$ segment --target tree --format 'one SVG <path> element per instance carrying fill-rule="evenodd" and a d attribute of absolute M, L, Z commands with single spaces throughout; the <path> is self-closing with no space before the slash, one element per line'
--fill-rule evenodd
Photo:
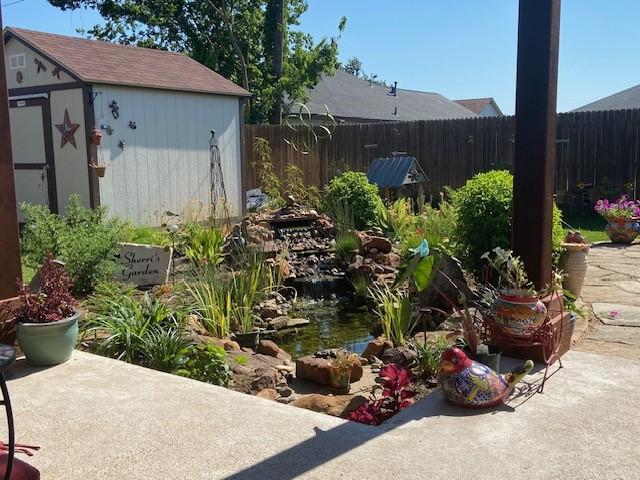
<path fill-rule="evenodd" d="M 343 70 L 357 77 L 360 77 L 362 70 L 362 62 L 356 57 L 351 57 L 343 66 Z"/>
<path fill-rule="evenodd" d="M 309 8 L 306 0 L 48 0 L 51 4 L 65 10 L 69 9 L 90 8 L 97 10 L 105 20 L 104 26 L 97 25 L 84 32 L 91 37 L 126 44 L 182 52 L 247 89 L 253 94 L 246 118 L 251 122 L 265 122 L 273 116 L 284 96 L 305 102 L 307 89 L 315 86 L 323 74 L 331 74 L 339 65 L 337 61 L 339 35 L 314 42 L 312 36 L 299 30 L 299 17 Z M 280 29 L 283 40 L 282 71 L 277 71 L 277 59 L 274 66 L 274 42 L 276 29 Z M 282 2 L 284 20 L 280 25 L 274 8 L 278 1 Z M 344 28 L 347 20 L 343 16 L 338 27 L 340 33 Z"/>

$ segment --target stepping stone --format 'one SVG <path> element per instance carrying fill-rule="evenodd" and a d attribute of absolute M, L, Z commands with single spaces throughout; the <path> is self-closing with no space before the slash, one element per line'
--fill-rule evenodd
<path fill-rule="evenodd" d="M 625 305 L 610 303 L 594 303 L 592 306 L 595 314 L 602 322 L 608 325 L 640 327 L 640 306 Z"/>

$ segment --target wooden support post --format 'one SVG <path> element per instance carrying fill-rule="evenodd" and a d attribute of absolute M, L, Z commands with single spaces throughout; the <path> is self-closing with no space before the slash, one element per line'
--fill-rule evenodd
<path fill-rule="evenodd" d="M 515 253 L 523 259 L 529 277 L 538 290 L 552 281 L 552 216 L 555 170 L 556 110 L 558 52 L 559 44 L 560 0 L 519 0 L 518 49 L 516 103 L 512 246 Z"/>
<path fill-rule="evenodd" d="M 19 233 L 17 218 L 14 177 L 9 119 L 9 104 L 6 78 L 4 40 L 0 39 L 0 300 L 14 297 L 17 293 L 17 279 L 21 277 L 21 265 L 20 256 Z M 0 10 L 0 33 L 2 30 L 2 14 Z"/>

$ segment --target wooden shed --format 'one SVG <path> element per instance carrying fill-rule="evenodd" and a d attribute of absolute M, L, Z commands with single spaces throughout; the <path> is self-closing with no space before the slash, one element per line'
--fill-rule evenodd
<path fill-rule="evenodd" d="M 64 213 L 70 194 L 78 193 L 86 206 L 107 205 L 111 213 L 140 225 L 159 225 L 165 210 L 181 214 L 194 203 L 209 208 L 212 195 L 212 168 L 209 142 L 212 130 L 216 132 L 222 175 L 230 214 L 234 216 L 242 213 L 241 150 L 242 99 L 250 95 L 247 91 L 197 62 L 182 54 L 12 28 L 4 30 L 5 58 L 10 101 L 10 117 L 17 200 L 48 205 L 52 211 Z"/>

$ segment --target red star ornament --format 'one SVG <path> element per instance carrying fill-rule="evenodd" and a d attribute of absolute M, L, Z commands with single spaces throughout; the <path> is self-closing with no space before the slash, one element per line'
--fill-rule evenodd
<path fill-rule="evenodd" d="M 67 109 L 65 109 L 63 124 L 56 124 L 55 127 L 60 131 L 62 135 L 61 142 L 61 149 L 69 142 L 74 148 L 77 148 L 75 138 L 75 132 L 79 129 L 80 124 L 75 124 L 70 122 L 69 114 Z"/>

